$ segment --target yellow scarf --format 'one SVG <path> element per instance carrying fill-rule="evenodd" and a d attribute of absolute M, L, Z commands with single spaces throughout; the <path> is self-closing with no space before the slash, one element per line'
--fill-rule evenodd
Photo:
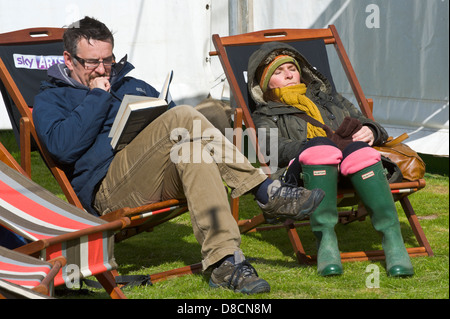
<path fill-rule="evenodd" d="M 275 95 L 280 99 L 280 101 L 286 104 L 297 108 L 303 111 L 308 115 L 312 117 L 323 124 L 324 122 L 322 117 L 316 105 L 305 95 L 306 91 L 306 86 L 303 82 L 301 84 L 289 86 L 281 88 L 276 88 L 272 90 Z M 309 139 L 320 136 L 326 136 L 326 132 L 321 128 L 313 125 L 307 122 L 307 138 Z"/>

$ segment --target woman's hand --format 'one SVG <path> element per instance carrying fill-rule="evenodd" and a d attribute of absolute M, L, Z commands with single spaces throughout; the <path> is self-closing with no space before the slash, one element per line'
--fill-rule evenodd
<path fill-rule="evenodd" d="M 353 133 L 352 138 L 353 142 L 358 141 L 366 142 L 367 143 L 371 146 L 373 145 L 374 140 L 374 136 L 373 132 L 370 128 L 366 126 L 362 126 L 362 128 L 354 134 Z"/>

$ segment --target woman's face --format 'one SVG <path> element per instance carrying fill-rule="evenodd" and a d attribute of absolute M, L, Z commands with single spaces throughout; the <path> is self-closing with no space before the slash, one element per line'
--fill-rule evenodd
<path fill-rule="evenodd" d="M 269 89 L 280 88 L 288 86 L 300 84 L 300 74 L 298 70 L 294 64 L 288 62 L 278 67 L 272 75 L 269 81 L 268 86 Z"/>

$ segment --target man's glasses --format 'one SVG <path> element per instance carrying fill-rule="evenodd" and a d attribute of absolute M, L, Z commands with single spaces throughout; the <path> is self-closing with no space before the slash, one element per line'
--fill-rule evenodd
<path fill-rule="evenodd" d="M 93 70 L 99 67 L 100 64 L 102 63 L 105 68 L 110 67 L 114 64 L 115 64 L 115 60 L 114 56 L 107 58 L 103 59 L 102 61 L 98 60 L 88 59 L 83 59 L 77 56 L 78 55 L 73 55 L 73 56 L 84 68 L 89 70 Z"/>

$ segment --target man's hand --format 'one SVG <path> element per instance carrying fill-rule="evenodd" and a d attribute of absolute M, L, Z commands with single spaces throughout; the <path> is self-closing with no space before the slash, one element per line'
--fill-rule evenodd
<path fill-rule="evenodd" d="M 91 90 L 95 88 L 98 88 L 106 91 L 109 92 L 111 86 L 108 78 L 106 77 L 96 77 L 89 82 L 89 87 Z"/>

